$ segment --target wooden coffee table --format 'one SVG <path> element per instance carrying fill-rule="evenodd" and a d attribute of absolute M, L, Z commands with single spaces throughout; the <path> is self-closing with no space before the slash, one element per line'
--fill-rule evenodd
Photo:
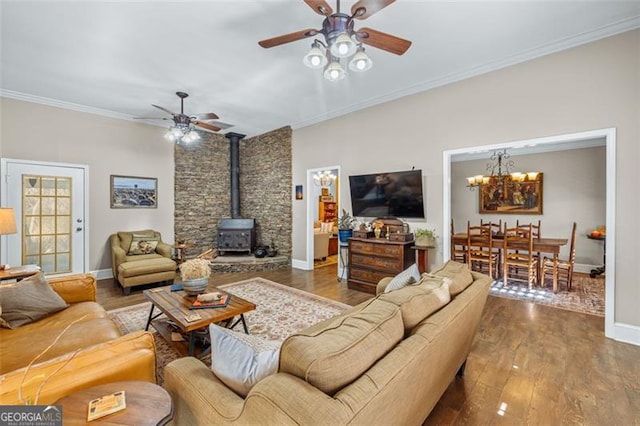
<path fill-rule="evenodd" d="M 245 333 L 249 333 L 243 314 L 255 309 L 256 305 L 246 300 L 231 294 L 231 299 L 226 307 L 189 310 L 197 296 L 189 296 L 183 290 L 172 292 L 171 285 L 142 291 L 144 295 L 152 304 L 145 330 L 152 324 L 157 331 L 181 353 L 185 356 L 185 348 L 178 342 L 172 341 L 170 328 L 166 321 L 152 321 L 161 315 L 165 315 L 184 333 L 188 335 L 188 347 L 186 351 L 186 355 L 195 356 L 195 332 L 207 327 L 211 324 L 226 321 L 228 328 L 234 328 L 238 323 L 242 323 Z M 190 322 L 185 318 L 196 313 L 200 315 L 200 319 Z M 156 308 L 161 312 L 153 315 Z M 223 290 L 212 289 L 216 291 L 224 292 Z M 239 318 L 234 322 L 235 317 Z"/>
<path fill-rule="evenodd" d="M 108 424 L 113 425 L 164 425 L 173 418 L 173 407 L 170 395 L 161 387 L 152 383 L 140 381 L 124 381 L 101 385 L 82 390 L 66 396 L 56 401 L 53 405 L 61 405 L 64 425 Z M 123 390 L 125 391 L 126 409 L 92 421 L 87 423 L 88 407 L 90 401 Z"/>

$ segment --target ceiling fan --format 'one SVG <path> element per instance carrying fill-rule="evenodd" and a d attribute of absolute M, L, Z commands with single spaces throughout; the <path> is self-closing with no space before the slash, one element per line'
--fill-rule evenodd
<path fill-rule="evenodd" d="M 338 60 L 354 55 L 348 67 L 354 71 L 365 71 L 371 67 L 372 63 L 370 59 L 364 52 L 364 44 L 398 55 L 404 54 L 411 45 L 411 41 L 368 28 L 354 29 L 354 19 L 364 20 L 394 2 L 396 0 L 359 0 L 351 8 L 351 15 L 340 12 L 340 0 L 336 0 L 336 13 L 325 0 L 304 0 L 316 13 L 325 16 L 321 29 L 307 29 L 283 35 L 260 41 L 259 45 L 265 48 L 269 48 L 318 35 L 324 35 L 324 42 L 317 39 L 313 42 L 311 51 L 304 58 L 304 63 L 311 68 L 320 68 L 329 64 L 325 70 L 325 78 L 334 81 L 343 78 L 345 74 Z"/>
<path fill-rule="evenodd" d="M 151 105 L 171 115 L 171 118 L 165 117 L 133 117 L 136 119 L 152 119 L 173 120 L 174 124 L 169 130 L 166 137 L 171 140 L 180 140 L 186 142 L 190 142 L 194 140 L 199 139 L 199 135 L 191 127 L 192 124 L 202 129 L 214 132 L 221 130 L 221 127 L 205 121 L 214 120 L 220 118 L 214 113 L 206 113 L 193 115 L 189 116 L 184 113 L 184 101 L 189 95 L 184 92 L 176 92 L 176 94 L 181 100 L 181 104 L 180 113 L 176 113 L 164 107 L 153 104 Z"/>

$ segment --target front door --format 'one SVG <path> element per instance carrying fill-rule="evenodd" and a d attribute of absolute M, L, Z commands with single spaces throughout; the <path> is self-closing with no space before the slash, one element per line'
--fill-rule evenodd
<path fill-rule="evenodd" d="M 3 236 L 1 258 L 3 263 L 11 266 L 33 264 L 39 265 L 43 271 L 49 275 L 86 272 L 86 239 L 87 231 L 85 221 L 86 208 L 85 191 L 87 167 L 79 165 L 32 162 L 20 160 L 2 159 L 2 206 L 13 208 L 15 213 L 17 234 Z"/>

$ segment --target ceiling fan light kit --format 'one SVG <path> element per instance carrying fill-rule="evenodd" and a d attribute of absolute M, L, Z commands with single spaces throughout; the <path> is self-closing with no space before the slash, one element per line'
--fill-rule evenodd
<path fill-rule="evenodd" d="M 175 113 L 163 107 L 151 104 L 152 106 L 161 110 L 170 115 L 175 125 L 170 127 L 164 137 L 170 141 L 180 143 L 191 143 L 201 139 L 200 135 L 194 126 L 196 126 L 204 130 L 216 132 L 222 129 L 211 123 L 207 123 L 206 121 L 218 119 L 219 117 L 214 113 L 209 113 L 199 114 L 191 116 L 184 114 L 184 101 L 189 95 L 184 92 L 176 92 L 176 94 L 181 100 L 181 106 L 180 113 Z M 150 117 L 135 117 L 138 119 L 155 119 Z M 158 119 L 169 120 L 165 116 Z"/>
<path fill-rule="evenodd" d="M 336 0 L 337 10 L 336 14 L 326 0 L 302 0 L 317 13 L 325 17 L 320 30 L 312 29 L 303 30 L 260 41 L 259 45 L 265 48 L 269 48 L 310 37 L 324 35 L 324 42 L 318 39 L 314 40 L 311 49 L 303 58 L 303 63 L 312 69 L 324 68 L 323 76 L 330 81 L 339 81 L 345 77 L 346 73 L 339 60 L 351 58 L 348 64 L 349 69 L 356 72 L 363 72 L 369 70 L 373 64 L 371 58 L 365 53 L 363 43 L 397 55 L 403 55 L 410 46 L 411 42 L 389 34 L 367 28 L 363 28 L 358 31 L 354 30 L 354 19 L 363 20 L 394 2 L 396 0 L 359 0 L 351 7 L 351 15 L 340 13 L 340 0 Z"/>

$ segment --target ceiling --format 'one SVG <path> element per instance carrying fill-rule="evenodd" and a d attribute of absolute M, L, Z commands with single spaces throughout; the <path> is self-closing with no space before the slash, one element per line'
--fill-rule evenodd
<path fill-rule="evenodd" d="M 268 49 L 259 48 L 257 41 L 302 29 L 320 28 L 322 18 L 301 0 L 251 0 L 174 2 L 162 1 L 1 1 L 1 96 L 130 119 L 135 116 L 164 116 L 151 103 L 179 112 L 179 101 L 174 92 L 183 90 L 191 95 L 185 102 L 186 114 L 214 112 L 234 131 L 252 136 L 287 125 L 298 128 L 364 108 L 635 28 L 640 27 L 640 2 L 602 1 L 398 1 L 364 21 L 356 21 L 356 29 L 366 26 L 410 40 L 414 43 L 402 57 L 373 48 L 366 49 L 375 64 L 366 73 L 352 73 L 336 84 L 323 79 L 321 71 L 304 67 L 302 58 L 310 48 L 312 38 Z M 354 1 L 344 1 L 341 9 L 349 10 Z M 335 1 L 327 0 L 335 8 Z"/>

